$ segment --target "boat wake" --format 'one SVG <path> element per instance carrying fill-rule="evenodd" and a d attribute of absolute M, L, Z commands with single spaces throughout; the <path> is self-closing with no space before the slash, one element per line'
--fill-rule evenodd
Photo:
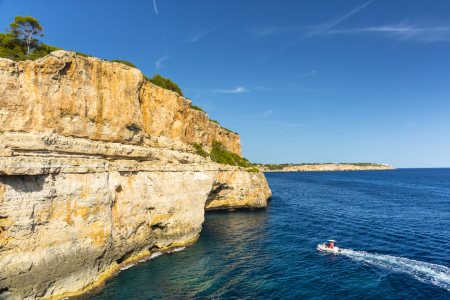
<path fill-rule="evenodd" d="M 361 251 L 356 251 L 349 249 L 341 249 L 340 253 L 349 257 L 355 260 L 361 261 L 400 273 L 405 273 L 422 282 L 435 285 L 450 291 L 450 268 L 445 266 L 423 262 L 405 258 L 386 255 L 374 254 Z"/>

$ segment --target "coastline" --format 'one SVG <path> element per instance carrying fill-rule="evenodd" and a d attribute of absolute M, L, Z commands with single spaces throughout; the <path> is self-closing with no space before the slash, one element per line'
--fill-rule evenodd
<path fill-rule="evenodd" d="M 307 165 L 287 166 L 282 169 L 278 170 L 270 170 L 267 166 L 257 168 L 262 172 L 313 172 L 324 171 L 367 171 L 390 170 L 395 170 L 397 169 L 389 165 L 360 166 L 356 165 L 346 164 L 323 164 L 319 165 Z"/>
<path fill-rule="evenodd" d="M 101 290 L 105 285 L 108 280 L 112 278 L 121 271 L 127 269 L 136 264 L 147 261 L 153 258 L 156 253 L 164 254 L 183 250 L 183 249 L 192 245 L 200 238 L 200 233 L 196 237 L 184 243 L 175 244 L 168 247 L 163 248 L 155 250 L 146 251 L 138 255 L 129 258 L 120 264 L 113 267 L 102 274 L 100 274 L 98 279 L 91 284 L 84 288 L 78 291 L 62 294 L 48 298 L 43 298 L 43 300 L 56 300 L 70 298 L 75 299 L 81 297 L 86 294 L 95 291 Z"/>

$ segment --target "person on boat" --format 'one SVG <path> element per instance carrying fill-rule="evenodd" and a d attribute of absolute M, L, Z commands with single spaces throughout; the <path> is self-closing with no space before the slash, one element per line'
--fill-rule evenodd
<path fill-rule="evenodd" d="M 330 244 L 330 248 L 333 249 L 334 245 L 334 243 L 332 241 Z"/>

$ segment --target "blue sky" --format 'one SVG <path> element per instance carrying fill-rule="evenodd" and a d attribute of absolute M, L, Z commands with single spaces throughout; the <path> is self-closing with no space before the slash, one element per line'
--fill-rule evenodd
<path fill-rule="evenodd" d="M 253 162 L 273 163 L 330 162 L 365 162 L 388 163 L 398 167 L 450 167 L 450 0 L 342 1 L 270 1 L 262 0 L 196 1 L 153 0 L 141 1 L 59 1 L 0 0 L 0 20 L 4 29 L 16 15 L 31 15 L 40 21 L 47 35 L 42 41 L 52 45 L 85 53 L 104 59 L 121 59 L 131 61 L 149 77 L 156 73 L 170 78 L 179 85 L 185 94 L 223 126 L 239 133 L 241 137 L 243 155 Z"/>

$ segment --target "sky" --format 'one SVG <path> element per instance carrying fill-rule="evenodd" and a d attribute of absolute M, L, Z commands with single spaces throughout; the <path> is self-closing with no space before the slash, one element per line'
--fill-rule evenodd
<path fill-rule="evenodd" d="M 185 95 L 222 126 L 240 134 L 243 156 L 257 163 L 318 163 L 363 162 L 386 163 L 401 168 L 450 167 L 450 1 L 442 0 L 304 1 L 230 0 L 226 1 L 196 0 L 70 1 L 0 0 L 0 26 L 7 27 L 17 15 L 30 15 L 39 20 L 46 34 L 42 41 L 51 45 L 109 60 L 118 59 L 132 61 L 148 78 L 158 73 L 178 84 Z"/>

